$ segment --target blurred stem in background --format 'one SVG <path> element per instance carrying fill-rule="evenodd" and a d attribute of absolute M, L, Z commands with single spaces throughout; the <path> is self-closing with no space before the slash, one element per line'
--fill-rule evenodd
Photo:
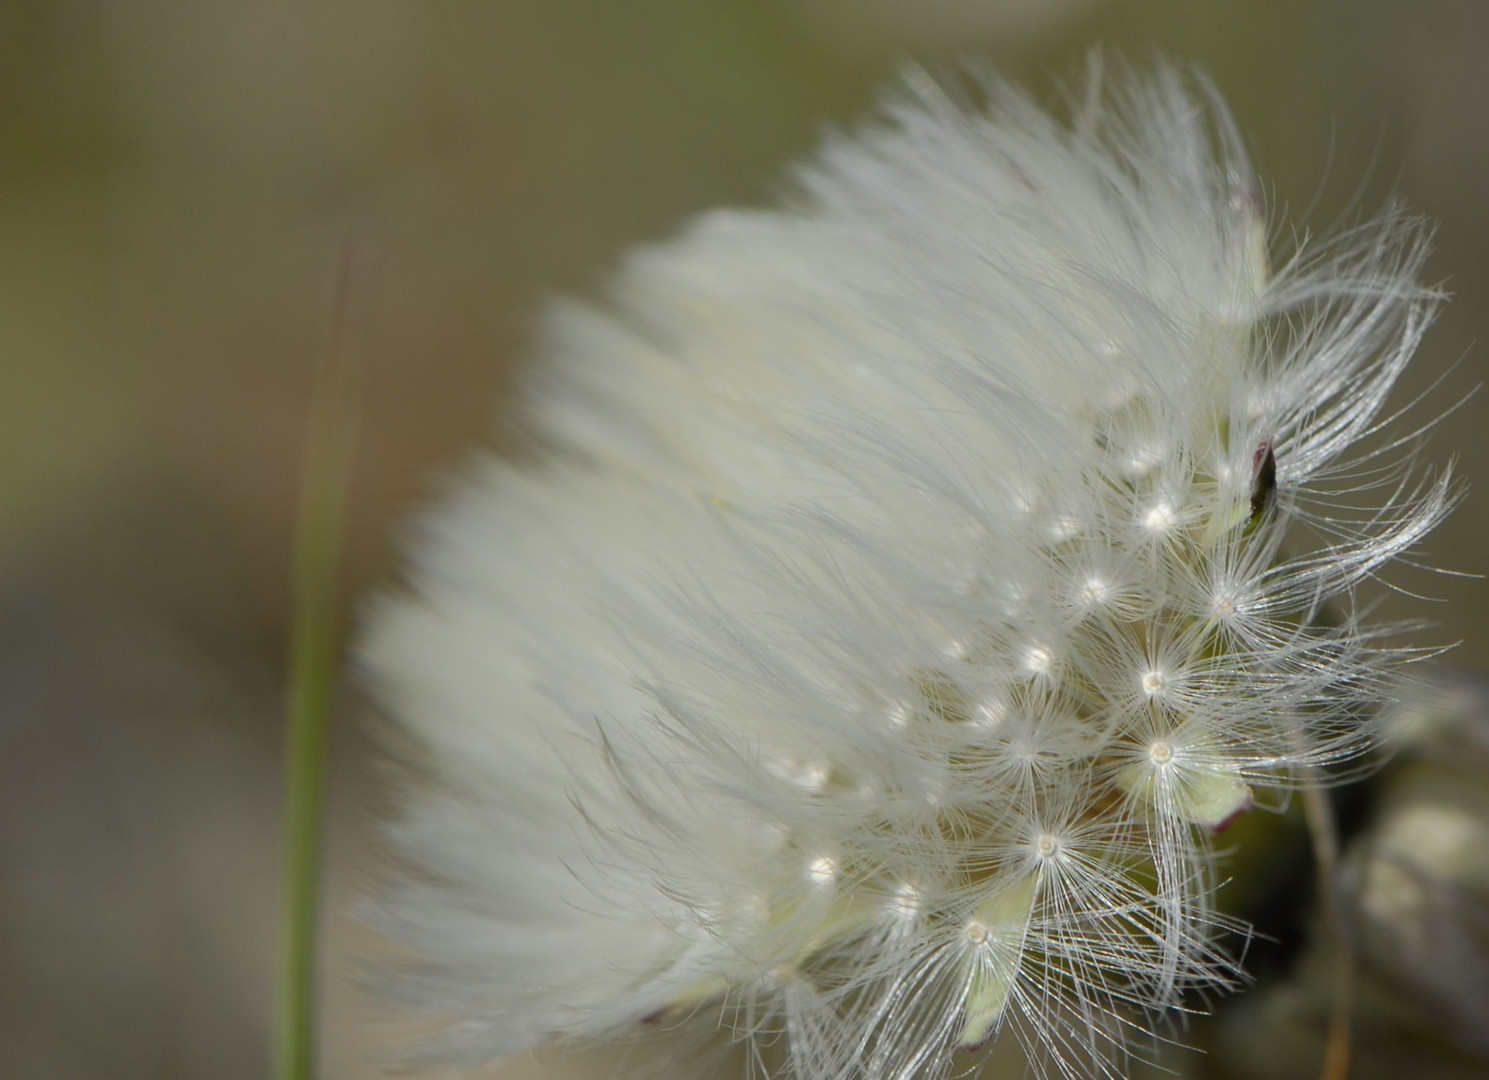
<path fill-rule="evenodd" d="M 1329 937 L 1333 958 L 1332 1001 L 1319 1080 L 1347 1080 L 1350 1071 L 1352 1027 L 1354 964 L 1353 947 L 1339 897 L 1339 839 L 1336 819 L 1328 791 L 1323 785 L 1322 771 L 1311 766 L 1307 771 L 1310 784 L 1303 789 L 1303 802 L 1311 840 L 1319 901 L 1324 916 L 1324 933 Z"/>
<path fill-rule="evenodd" d="M 337 276 L 328 337 L 319 362 L 305 456 L 294 553 L 293 620 L 288 673 L 284 768 L 283 901 L 274 1076 L 281 1080 L 308 1080 L 315 1075 L 317 945 L 326 761 L 337 671 L 337 616 L 339 568 L 355 419 L 352 366 L 344 340 L 352 244 L 344 244 Z"/>

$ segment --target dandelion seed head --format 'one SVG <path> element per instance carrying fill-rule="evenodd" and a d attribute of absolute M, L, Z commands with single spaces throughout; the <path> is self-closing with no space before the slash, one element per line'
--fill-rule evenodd
<path fill-rule="evenodd" d="M 1271 253 L 1256 184 L 1223 107 L 1169 68 L 1095 87 L 1067 125 L 989 75 L 982 107 L 963 106 L 915 76 L 866 130 L 832 139 L 798 177 L 793 209 L 714 212 L 671 241 L 634 251 L 598 300 L 555 302 L 541 322 L 519 400 L 541 460 L 482 459 L 415 530 L 407 590 L 374 606 L 357 654 L 414 767 L 392 835 L 415 873 L 387 900 L 387 925 L 428 961 L 413 988 L 420 1007 L 450 1020 L 434 1053 L 478 1063 L 553 1043 L 587 1046 L 651 1030 L 726 1032 L 783 1080 L 953 1076 L 960 1052 L 1012 1031 L 1046 1075 L 1116 1075 L 1129 1038 L 1158 1024 L 1186 988 L 1224 988 L 1238 976 L 1215 906 L 1215 834 L 1253 804 L 1255 789 L 1289 786 L 1372 748 L 1376 704 L 1395 695 L 1404 653 L 1386 651 L 1352 593 L 1418 544 L 1458 497 L 1451 477 L 1417 471 L 1412 448 L 1364 449 L 1439 300 L 1420 284 L 1426 228 L 1398 210 L 1327 243 Z"/>
<path fill-rule="evenodd" d="M 830 779 L 832 771 L 831 765 L 823 762 L 803 762 L 794 758 L 786 757 L 777 759 L 767 765 L 768 771 L 774 776 L 807 792 L 818 793 L 824 789 Z"/>
<path fill-rule="evenodd" d="M 896 886 L 886 902 L 886 908 L 891 915 L 903 920 L 912 920 L 920 916 L 924 908 L 924 899 L 922 891 L 912 883 L 902 882 Z"/>
<path fill-rule="evenodd" d="M 1081 597 L 1089 604 L 1094 606 L 1105 602 L 1110 593 L 1110 586 L 1103 578 L 1097 575 L 1093 575 L 1086 578 L 1081 588 Z"/>
<path fill-rule="evenodd" d="M 1177 522 L 1177 511 L 1169 500 L 1159 500 L 1146 511 L 1143 518 L 1143 524 L 1149 530 L 1155 533 L 1163 533 L 1172 528 Z"/>
<path fill-rule="evenodd" d="M 1001 724 L 1008 714 L 1008 703 L 1003 698 L 996 696 L 986 696 L 979 701 L 971 712 L 971 718 L 975 724 L 987 728 L 994 728 Z"/>
<path fill-rule="evenodd" d="M 1125 473 L 1131 478 L 1141 478 L 1153 472 L 1164 460 L 1164 455 L 1161 447 L 1155 444 L 1145 444 L 1134 447 L 1124 462 Z"/>
<path fill-rule="evenodd" d="M 1054 664 L 1054 654 L 1048 647 L 1041 645 L 1032 645 L 1027 648 L 1023 657 L 1023 666 L 1026 672 L 1033 676 L 1043 676 L 1049 674 Z"/>
<path fill-rule="evenodd" d="M 943 654 L 952 661 L 964 661 L 968 659 L 971 653 L 971 647 L 965 640 L 956 639 L 943 646 Z"/>
<path fill-rule="evenodd" d="M 913 705 L 902 701 L 893 701 L 885 710 L 884 714 L 892 728 L 904 728 L 911 724 L 914 717 Z"/>
<path fill-rule="evenodd" d="M 1050 538 L 1057 543 L 1066 541 L 1076 536 L 1081 531 L 1081 524 L 1078 518 L 1070 515 L 1064 515 L 1056 518 L 1050 525 Z"/>

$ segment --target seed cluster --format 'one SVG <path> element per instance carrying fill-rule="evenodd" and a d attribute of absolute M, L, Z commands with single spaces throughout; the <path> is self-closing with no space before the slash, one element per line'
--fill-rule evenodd
<path fill-rule="evenodd" d="M 521 405 L 537 436 L 531 459 L 477 463 L 417 529 L 408 590 L 373 609 L 359 658 L 415 769 L 391 834 L 412 868 L 385 906 L 388 929 L 429 961 L 408 986 L 419 1005 L 452 1020 L 433 1052 L 474 1064 L 541 1046 L 652 1036 L 626 1075 L 718 1077 L 724 1067 L 705 1048 L 741 1050 L 754 1078 L 938 1080 L 1004 1031 L 1063 1075 L 1120 1075 L 1125 1055 L 1191 987 L 1226 985 L 1237 976 L 1215 913 L 1213 836 L 1260 796 L 1368 751 L 1404 660 L 1353 605 L 1354 590 L 1420 541 L 1457 497 L 1400 439 L 1362 451 L 1440 298 L 1416 284 L 1426 250 L 1423 226 L 1400 212 L 1272 260 L 1256 188 L 1223 108 L 1166 70 L 1093 87 L 1067 125 L 989 77 L 986 108 L 969 108 L 916 79 L 865 132 L 831 141 L 800 177 L 792 209 L 709 214 L 680 237 L 629 256 L 602 304 L 556 303 L 543 323 Z"/>

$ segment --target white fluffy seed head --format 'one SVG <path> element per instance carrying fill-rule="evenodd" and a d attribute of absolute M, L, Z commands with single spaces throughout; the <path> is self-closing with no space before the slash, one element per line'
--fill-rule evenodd
<path fill-rule="evenodd" d="M 887 909 L 895 917 L 906 920 L 912 920 L 918 917 L 924 909 L 924 896 L 919 888 L 909 882 L 902 882 L 894 888 L 887 903 Z"/>
<path fill-rule="evenodd" d="M 1085 579 L 1081 589 L 1081 597 L 1089 604 L 1094 606 L 1105 602 L 1109 596 L 1111 587 L 1100 575 L 1093 575 Z"/>
<path fill-rule="evenodd" d="M 808 863 L 807 876 L 814 885 L 823 886 L 830 886 L 835 882 L 838 872 L 838 868 L 835 860 L 829 856 L 822 855 L 814 858 Z"/>
<path fill-rule="evenodd" d="M 1025 651 L 1023 657 L 1023 667 L 1028 674 L 1035 677 L 1041 677 L 1049 675 L 1054 665 L 1054 654 L 1047 646 L 1035 644 L 1028 647 Z"/>
<path fill-rule="evenodd" d="M 986 108 L 969 112 L 920 79 L 890 102 L 884 122 L 830 144 L 803 173 L 794 210 L 721 212 L 627 260 L 604 303 L 554 306 L 522 402 L 548 456 L 542 464 L 485 460 L 425 519 L 406 593 L 377 607 L 360 648 L 362 664 L 418 764 L 395 835 L 420 872 L 388 902 L 390 928 L 431 961 L 416 992 L 453 1022 L 440 1050 L 473 1062 L 537 1046 L 633 1037 L 657 1017 L 668 1032 L 730 1028 L 768 1073 L 791 1078 L 946 1076 L 957 1052 L 1011 1029 L 1056 1070 L 1093 1071 L 1186 986 L 1225 984 L 1232 971 L 1212 932 L 1210 835 L 1251 804 L 1252 790 L 1369 748 L 1372 705 L 1392 687 L 1392 658 L 1347 606 L 1354 587 L 1419 540 L 1453 501 L 1450 483 L 1349 461 L 1429 322 L 1435 297 L 1415 283 L 1425 252 L 1422 227 L 1399 213 L 1270 266 L 1255 185 L 1222 107 L 1166 70 L 1092 90 L 1067 126 L 989 77 Z M 691 1057 L 664 1075 L 718 1075 Z M 1331 597 L 1345 609 L 1333 626 L 1316 618 Z M 1339 494 L 1372 475 L 1392 484 Z"/>
<path fill-rule="evenodd" d="M 1177 523 L 1177 511 L 1171 502 L 1166 499 L 1160 499 L 1152 504 L 1147 510 L 1143 518 L 1143 524 L 1149 530 L 1155 533 L 1162 533 L 1167 531 Z"/>

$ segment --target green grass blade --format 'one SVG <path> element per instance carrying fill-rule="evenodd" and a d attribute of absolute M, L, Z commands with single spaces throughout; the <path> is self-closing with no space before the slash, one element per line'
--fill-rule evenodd
<path fill-rule="evenodd" d="M 304 466 L 294 552 L 293 617 L 289 658 L 284 768 L 282 921 L 274 1073 L 278 1080 L 309 1080 L 316 1075 L 317 947 L 326 762 L 338 669 L 338 634 L 339 570 L 352 443 L 353 415 L 350 365 L 343 350 L 343 327 L 350 257 L 348 249 L 340 269 L 328 342 L 320 361 Z"/>

